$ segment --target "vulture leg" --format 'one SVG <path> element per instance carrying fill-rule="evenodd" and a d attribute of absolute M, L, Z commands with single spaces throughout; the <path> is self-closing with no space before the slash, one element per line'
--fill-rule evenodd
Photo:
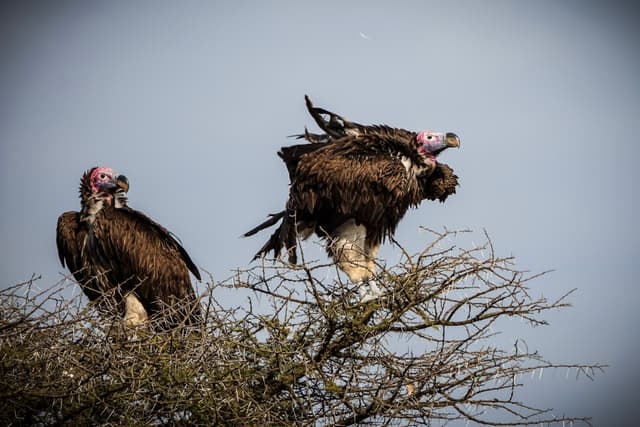
<path fill-rule="evenodd" d="M 131 292 L 125 296 L 125 311 L 124 322 L 126 326 L 133 327 L 143 324 L 148 318 L 147 312 L 138 298 Z"/>
<path fill-rule="evenodd" d="M 366 228 L 362 225 L 357 225 L 354 219 L 350 219 L 335 230 L 333 239 L 328 247 L 331 255 L 339 268 L 347 274 L 351 282 L 358 284 L 361 297 L 360 302 L 366 302 L 378 298 L 383 293 L 375 283 L 373 277 L 375 273 L 375 257 L 380 245 L 369 245 L 366 241 Z"/>
<path fill-rule="evenodd" d="M 360 291 L 361 297 L 360 302 L 363 303 L 376 299 L 384 294 L 384 289 L 382 289 L 376 284 L 376 280 L 370 276 L 368 279 L 365 279 L 369 289 L 368 290 L 361 286 Z M 366 254 L 368 261 L 368 268 L 372 275 L 375 274 L 375 262 L 380 245 L 380 244 L 371 245 L 368 241 L 365 246 L 366 250 Z"/>

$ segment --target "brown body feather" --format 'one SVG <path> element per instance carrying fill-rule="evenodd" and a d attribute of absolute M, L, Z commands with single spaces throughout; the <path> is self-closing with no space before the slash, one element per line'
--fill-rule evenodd
<path fill-rule="evenodd" d="M 167 230 L 143 214 L 127 207 L 119 209 L 110 206 L 102 209 L 96 216 L 86 247 L 87 257 L 106 270 L 109 283 L 118 283 L 124 293 L 133 291 L 140 301 L 149 315 L 152 316 L 168 306 L 181 302 L 193 302 L 189 318 L 191 322 L 200 316 L 199 305 L 196 300 L 189 273 L 190 270 L 196 278 L 201 279 L 199 272 L 185 250 Z"/>
<path fill-rule="evenodd" d="M 66 264 L 90 300 L 106 295 L 114 298 L 121 304 L 125 295 L 133 293 L 142 304 L 147 313 L 152 316 L 167 307 L 179 302 L 184 309 L 164 318 L 161 326 L 168 326 L 183 321 L 195 324 L 201 317 L 200 307 L 191 284 L 189 272 L 200 280 L 199 271 L 185 250 L 169 231 L 145 215 L 126 206 L 117 208 L 107 201 L 90 220 L 87 214 L 89 208 L 91 193 L 85 174 L 81 186 L 82 212 L 66 212 L 58 218 L 57 237 L 58 252 L 62 265 Z"/>
<path fill-rule="evenodd" d="M 284 147 L 278 153 L 287 166 L 291 183 L 285 211 L 278 213 L 244 235 L 249 236 L 274 224 L 281 217 L 283 222 L 255 256 L 260 258 L 272 250 L 277 257 L 283 247 L 288 250 L 290 263 L 297 260 L 295 248 L 298 232 L 304 237 L 312 232 L 332 242 L 344 231 L 344 224 L 351 223 L 354 227 L 363 226 L 366 230 L 366 241 L 361 249 L 371 258 L 384 238 L 393 234 L 399 222 L 409 208 L 417 206 L 424 199 L 443 201 L 456 190 L 458 179 L 449 166 L 439 163 L 427 164 L 417 151 L 415 145 L 416 133 L 381 125 L 365 126 L 347 120 L 337 114 L 313 106 L 307 96 L 307 106 L 311 115 L 325 133 L 320 135 L 306 132 L 296 137 L 305 139 L 310 143 Z M 330 244 L 326 246 L 330 255 L 336 257 L 334 247 Z M 403 161 L 413 165 L 409 170 Z"/>
<path fill-rule="evenodd" d="M 363 224 L 367 230 L 367 238 L 373 244 L 379 244 L 383 237 L 394 232 L 397 224 L 408 208 L 419 204 L 422 198 L 418 181 L 407 173 L 400 160 L 379 149 L 376 138 L 367 136 L 361 137 L 345 137 L 310 154 L 305 155 L 299 160 L 290 190 L 291 204 L 299 221 L 315 221 L 330 237 L 334 228 L 342 224 L 346 218 L 354 218 L 357 224 Z"/>
<path fill-rule="evenodd" d="M 59 258 L 62 265 L 66 266 L 79 284 L 90 301 L 94 301 L 104 294 L 109 289 L 101 289 L 101 283 L 98 279 L 100 273 L 96 267 L 92 263 L 88 263 L 86 258 L 81 257 L 86 236 L 88 232 L 88 224 L 80 221 L 81 216 L 79 212 L 65 212 L 58 218 L 56 238 Z"/>

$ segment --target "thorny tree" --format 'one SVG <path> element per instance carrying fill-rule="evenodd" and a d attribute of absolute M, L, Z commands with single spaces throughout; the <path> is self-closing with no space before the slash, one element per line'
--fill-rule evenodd
<path fill-rule="evenodd" d="M 209 425 L 299 425 L 414 424 L 441 425 L 456 419 L 489 425 L 536 425 L 543 423 L 589 422 L 585 417 L 554 417 L 550 411 L 532 408 L 516 397 L 524 376 L 546 369 L 568 368 L 591 379 L 603 365 L 565 364 L 549 362 L 517 341 L 509 348 L 496 348 L 493 339 L 501 318 L 518 317 L 535 326 L 547 324 L 541 316 L 548 310 L 567 307 L 566 295 L 554 301 L 530 296 L 528 283 L 537 277 L 516 269 L 513 259 L 497 257 L 487 236 L 484 246 L 462 249 L 451 243 L 457 232 L 431 232 L 434 240 L 417 255 L 405 254 L 397 266 L 382 268 L 377 280 L 388 292 L 377 300 L 360 305 L 353 285 L 327 277 L 336 267 L 316 264 L 262 266 L 243 271 L 225 281 L 211 284 L 203 296 L 206 317 L 202 325 L 181 327 L 165 332 L 152 332 L 152 328 L 124 331 L 119 319 L 107 319 L 79 298 L 61 298 L 66 285 L 38 293 L 35 279 L 2 292 L 0 327 L 0 373 L 4 386 L 0 391 L 0 423 L 5 424 L 152 424 L 183 423 Z M 250 290 L 246 307 L 226 308 L 215 297 L 227 288 Z M 407 346 L 408 339 L 422 351 L 410 353 Z"/>

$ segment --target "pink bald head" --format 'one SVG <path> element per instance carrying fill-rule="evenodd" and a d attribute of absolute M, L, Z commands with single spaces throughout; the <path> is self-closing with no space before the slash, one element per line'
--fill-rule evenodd
<path fill-rule="evenodd" d="M 417 142 L 421 145 L 433 146 L 438 145 L 443 143 L 445 135 L 442 133 L 429 130 L 423 130 L 417 134 L 416 138 Z"/>
<path fill-rule="evenodd" d="M 115 176 L 114 172 L 111 168 L 105 167 L 97 167 L 92 170 L 90 177 L 90 184 L 92 193 L 98 193 L 106 189 L 114 188 L 115 184 Z"/>
<path fill-rule="evenodd" d="M 432 161 L 435 161 L 435 156 L 441 151 L 447 147 L 445 140 L 445 135 L 444 133 L 427 130 L 419 132 L 416 136 L 416 141 L 418 145 L 418 151 L 424 156 Z"/>

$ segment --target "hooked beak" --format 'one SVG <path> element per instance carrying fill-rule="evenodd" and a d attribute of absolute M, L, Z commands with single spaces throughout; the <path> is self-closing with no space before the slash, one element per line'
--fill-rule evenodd
<path fill-rule="evenodd" d="M 447 146 L 448 147 L 460 147 L 460 139 L 455 133 L 449 132 L 445 134 L 445 142 Z"/>
<path fill-rule="evenodd" d="M 117 190 L 127 193 L 129 189 L 129 182 L 126 176 L 122 175 L 118 175 L 116 179 L 116 184 Z"/>

